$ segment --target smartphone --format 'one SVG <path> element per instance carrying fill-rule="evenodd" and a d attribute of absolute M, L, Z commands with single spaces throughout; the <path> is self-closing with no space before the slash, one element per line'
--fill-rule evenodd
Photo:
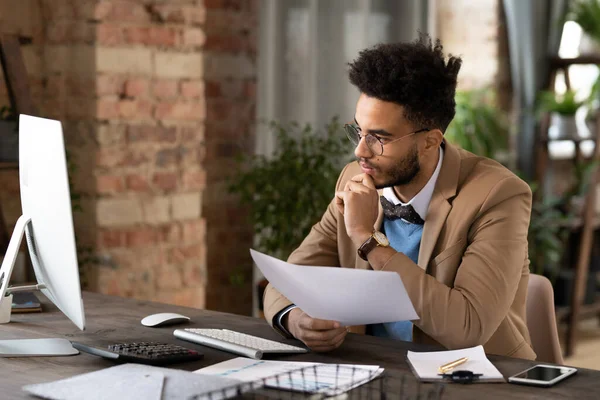
<path fill-rule="evenodd" d="M 508 378 L 509 383 L 549 387 L 566 378 L 576 373 L 577 369 L 570 367 L 546 365 L 536 365 L 530 368 Z"/>

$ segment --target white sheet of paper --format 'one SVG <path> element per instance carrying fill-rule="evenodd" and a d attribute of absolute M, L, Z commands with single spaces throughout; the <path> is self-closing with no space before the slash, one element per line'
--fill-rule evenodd
<path fill-rule="evenodd" d="M 233 397 L 238 393 L 237 388 L 241 382 L 223 377 L 210 377 L 194 374 L 188 371 L 137 364 L 122 364 L 96 371 L 90 372 L 59 380 L 40 384 L 32 384 L 24 386 L 23 390 L 38 397 L 54 400 L 107 400 L 111 399 L 128 400 L 167 400 L 188 399 L 195 395 L 200 400 L 206 399 L 217 400 Z"/>
<path fill-rule="evenodd" d="M 360 325 L 409 320 L 415 320 L 419 318 L 410 300 L 400 277 L 397 273 L 389 271 L 360 270 L 347 268 L 299 266 L 285 262 L 251 249 L 251 254 L 256 264 L 266 278 L 275 288 L 296 305 L 313 318 L 337 321 L 344 326 Z"/>
<path fill-rule="evenodd" d="M 193 372 L 205 375 L 217 375 L 245 382 L 253 382 L 279 375 L 279 379 L 266 379 L 265 386 L 288 390 L 307 391 L 315 393 L 325 393 L 329 395 L 337 395 L 368 382 L 381 374 L 385 369 L 373 365 L 325 364 L 319 363 L 255 360 L 247 358 L 237 357 Z M 302 373 L 298 371 L 302 369 Z"/>
<path fill-rule="evenodd" d="M 462 370 L 469 370 L 474 373 L 479 374 L 483 374 L 478 380 L 499 380 L 504 381 L 504 377 L 498 370 L 489 360 L 486 355 L 482 345 L 479 346 L 456 350 L 432 352 L 419 352 L 407 351 L 407 357 L 416 375 L 423 380 L 438 380 L 443 378 L 439 374 L 438 369 L 440 366 L 464 357 L 469 358 L 466 362 L 456 367 L 451 372 Z"/>
<path fill-rule="evenodd" d="M 112 375 L 108 385 L 102 385 L 100 390 L 98 384 L 100 375 L 109 376 L 109 372 L 99 372 L 88 373 L 52 382 L 25 386 L 24 390 L 33 395 L 52 400 L 103 400 L 112 399 L 133 400 L 142 398 L 150 400 L 162 400 L 163 388 L 165 377 L 160 371 L 150 370 L 125 370 L 121 369 L 122 375 Z"/>

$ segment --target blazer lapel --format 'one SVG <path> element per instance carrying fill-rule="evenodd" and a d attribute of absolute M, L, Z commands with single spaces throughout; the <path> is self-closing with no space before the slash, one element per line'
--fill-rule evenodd
<path fill-rule="evenodd" d="M 432 255 L 436 243 L 442 228 L 451 209 L 452 208 L 450 204 L 437 189 L 435 190 L 429 206 L 427 217 L 423 229 L 421 244 L 419 249 L 418 264 L 423 270 L 426 270 Z"/>
<path fill-rule="evenodd" d="M 418 265 L 426 271 L 440 233 L 450 211 L 452 206 L 449 200 L 455 196 L 458 184 L 460 165 L 460 155 L 457 148 L 452 145 L 448 144 L 444 140 L 443 145 L 444 150 L 444 157 L 441 170 L 438 176 L 423 229 L 421 244 L 419 250 Z"/>

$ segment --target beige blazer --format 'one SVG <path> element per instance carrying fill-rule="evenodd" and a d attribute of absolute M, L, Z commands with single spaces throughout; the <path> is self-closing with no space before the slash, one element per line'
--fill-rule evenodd
<path fill-rule="evenodd" d="M 529 186 L 510 171 L 495 161 L 475 155 L 449 144 L 444 144 L 445 150 L 442 167 L 433 193 L 424 227 L 417 265 L 402 253 L 396 253 L 382 269 L 396 272 L 400 275 L 420 319 L 413 322 L 413 342 L 439 344 L 449 349 L 483 345 L 487 353 L 530 359 L 537 357 L 531 347 L 525 316 L 529 266 L 527 234 L 530 219 L 532 196 Z M 288 261 L 295 264 L 365 269 L 372 267 L 357 255 L 357 250 L 346 232 L 343 218 L 332 201 L 321 219 L 312 229 L 299 248 L 292 253 Z M 269 284 L 264 294 L 264 307 L 266 320 L 273 326 L 273 316 L 292 303 Z M 337 183 L 337 190 L 341 190 L 350 178 L 362 172 L 358 164 L 354 161 L 344 168 Z M 374 229 L 380 229 L 383 218 L 381 206 Z M 365 326 L 351 327 L 351 332 L 364 333 Z"/>

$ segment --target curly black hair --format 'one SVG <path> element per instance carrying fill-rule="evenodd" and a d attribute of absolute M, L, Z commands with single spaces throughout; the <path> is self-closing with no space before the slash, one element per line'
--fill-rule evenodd
<path fill-rule="evenodd" d="M 395 103 L 404 107 L 404 117 L 418 128 L 440 129 L 443 133 L 455 115 L 455 95 L 458 73 L 462 63 L 461 58 L 450 55 L 446 63 L 443 52 L 443 48 L 439 39 L 433 44 L 429 35 L 420 33 L 418 39 L 413 42 L 406 43 L 380 44 L 360 52 L 358 58 L 349 64 L 349 78 L 351 83 L 367 96 Z"/>

